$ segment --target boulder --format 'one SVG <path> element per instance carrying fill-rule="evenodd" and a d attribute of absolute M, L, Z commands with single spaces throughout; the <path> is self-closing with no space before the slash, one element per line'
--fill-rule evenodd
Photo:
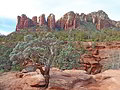
<path fill-rule="evenodd" d="M 42 74 L 37 74 L 37 72 L 22 73 L 16 72 L 18 73 L 14 73 L 8 72 L 10 74 L 6 74 L 4 75 L 4 79 L 3 81 L 0 77 L 0 86 L 2 89 L 1 85 L 3 85 L 3 89 L 1 90 L 40 90 L 40 87 L 45 85 L 45 80 Z"/>
<path fill-rule="evenodd" d="M 31 76 L 26 78 L 26 83 L 30 85 L 30 86 L 34 86 L 33 87 L 38 85 L 39 86 L 45 85 L 45 79 L 42 74 L 37 75 Z"/>

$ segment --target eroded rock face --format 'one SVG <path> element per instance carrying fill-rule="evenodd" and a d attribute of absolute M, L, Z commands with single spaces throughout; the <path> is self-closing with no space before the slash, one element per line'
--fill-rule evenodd
<path fill-rule="evenodd" d="M 68 12 L 68 13 L 64 15 L 64 19 L 66 19 L 65 22 L 66 20 L 65 25 L 65 29 L 68 29 L 73 27 L 74 26 L 75 14 L 75 13 L 71 11 L 72 12 Z"/>
<path fill-rule="evenodd" d="M 46 24 L 45 14 L 42 14 L 39 18 L 39 26 L 47 25 Z"/>
<path fill-rule="evenodd" d="M 102 10 L 98 10 L 100 11 L 89 13 L 93 16 L 96 16 L 97 18 L 104 19 L 109 19 L 108 15 Z"/>
<path fill-rule="evenodd" d="M 60 29 L 64 29 L 65 25 L 65 23 L 63 19 L 62 18 L 58 20 L 57 20 L 56 24 L 56 28 Z"/>
<path fill-rule="evenodd" d="M 55 15 L 54 14 L 50 14 L 47 19 L 47 24 L 50 29 L 55 29 L 55 25 L 56 27 L 55 22 Z"/>
<path fill-rule="evenodd" d="M 28 18 L 25 14 L 21 14 L 23 15 L 17 17 L 17 20 L 16 31 L 19 31 L 21 29 L 32 27 L 34 26 L 34 24 L 32 20 Z"/>
<path fill-rule="evenodd" d="M 82 67 L 80 68 L 86 71 L 90 74 L 97 74 L 111 68 L 112 69 L 114 68 L 119 69 L 119 67 L 118 63 L 116 63 L 118 59 L 114 57 L 118 57 L 117 56 L 120 52 L 120 42 L 116 41 L 118 42 L 101 42 L 97 43 L 91 42 L 78 42 L 77 41 L 78 45 L 76 45 L 76 47 L 80 48 L 77 46 L 81 44 L 79 43 L 83 43 L 82 44 L 84 47 L 89 53 L 86 53 L 81 56 L 80 60 L 84 62 L 82 63 L 81 64 Z M 114 65 L 113 67 L 112 63 L 113 61 Z M 93 47 L 94 45 L 94 49 Z"/>
<path fill-rule="evenodd" d="M 20 23 L 21 27 L 24 27 L 24 24 L 27 19 L 28 19 L 26 15 L 24 14 L 21 15 Z"/>
<path fill-rule="evenodd" d="M 57 27 L 61 29 L 66 29 L 64 30 L 75 28 L 76 26 L 76 24 L 77 20 L 76 22 L 77 15 L 72 11 L 71 11 L 67 13 L 61 18 L 59 18 L 61 19 L 57 21 Z"/>
<path fill-rule="evenodd" d="M 70 29 L 74 29 L 80 27 L 82 25 L 81 22 L 88 22 L 92 23 L 96 25 L 96 29 L 100 30 L 104 28 L 116 27 L 115 26 L 116 24 L 117 23 L 109 19 L 108 15 L 104 12 L 104 11 L 100 10 L 97 12 L 93 12 L 86 15 L 87 14 L 81 13 L 81 14 L 80 16 L 77 12 L 76 14 L 72 11 L 71 11 L 67 13 L 61 18 L 57 21 L 56 26 L 58 28 L 67 30 Z M 116 25 L 119 26 L 119 24 Z"/>
<path fill-rule="evenodd" d="M 24 14 L 22 14 L 22 15 L 17 17 L 17 20 L 16 31 L 20 31 L 19 30 L 24 28 L 24 23 L 27 18 L 28 17 Z"/>
<path fill-rule="evenodd" d="M 24 21 L 24 25 L 23 28 L 28 28 L 34 26 L 34 24 L 32 20 L 28 18 Z"/>
<path fill-rule="evenodd" d="M 120 28 L 120 21 L 119 21 L 116 23 L 116 27 Z"/>
<path fill-rule="evenodd" d="M 17 32 L 20 28 L 21 29 L 20 23 L 21 17 L 19 16 L 18 15 L 17 20 L 16 30 Z"/>
<path fill-rule="evenodd" d="M 37 23 L 37 16 L 35 16 L 33 17 L 32 18 L 33 23 L 36 27 Z"/>
<path fill-rule="evenodd" d="M 104 28 L 107 28 L 112 27 L 112 23 L 108 16 L 104 11 L 100 10 L 97 12 L 93 12 L 89 14 L 87 14 L 86 18 L 85 16 L 86 20 L 85 18 L 86 22 L 91 22 L 96 25 L 96 29 L 100 30 Z"/>
<path fill-rule="evenodd" d="M 96 28 L 99 30 L 106 28 L 109 28 L 113 26 L 110 20 L 106 19 L 108 20 L 99 19 L 96 25 Z"/>
<path fill-rule="evenodd" d="M 55 16 L 54 14 L 50 14 L 47 18 L 47 20 L 46 22 L 45 15 L 46 14 L 42 14 L 39 18 L 38 23 L 37 21 L 37 17 L 35 16 L 31 19 L 30 19 L 24 14 L 21 15 L 23 16 L 18 16 L 17 19 L 16 31 L 20 31 L 19 30 L 24 28 L 27 27 L 37 26 L 37 25 L 41 26 L 45 26 L 49 28 L 50 29 L 62 29 L 66 30 L 79 28 L 84 29 L 80 26 L 86 27 L 87 22 L 88 23 L 92 23 L 95 27 L 96 25 L 96 29 L 99 30 L 106 28 L 110 28 L 114 27 L 116 28 L 120 28 L 120 22 L 118 21 L 111 20 L 108 16 L 103 10 L 98 10 L 100 11 L 90 13 L 88 14 L 80 13 L 82 14 L 76 13 L 75 13 L 72 11 L 69 12 L 64 15 L 62 16 L 64 17 L 62 17 L 56 21 L 55 20 Z"/>

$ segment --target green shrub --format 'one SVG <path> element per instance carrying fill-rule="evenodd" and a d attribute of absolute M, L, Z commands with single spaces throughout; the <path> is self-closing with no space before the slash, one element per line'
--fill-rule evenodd
<path fill-rule="evenodd" d="M 57 58 L 55 62 L 55 66 L 63 70 L 67 69 L 71 69 L 80 67 L 80 60 L 79 62 L 80 58 L 81 52 L 79 52 L 73 47 L 72 43 L 69 43 L 63 47 L 62 48 L 60 51 L 59 56 L 58 54 Z"/>
<path fill-rule="evenodd" d="M 17 65 L 13 65 L 11 68 L 12 71 L 21 71 L 23 69 L 19 64 Z"/>

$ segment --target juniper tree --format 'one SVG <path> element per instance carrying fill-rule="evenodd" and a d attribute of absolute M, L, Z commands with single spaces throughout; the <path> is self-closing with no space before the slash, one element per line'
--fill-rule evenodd
<path fill-rule="evenodd" d="M 31 35 L 28 35 L 24 37 L 24 41 L 22 42 L 18 42 L 18 43 L 11 53 L 10 53 L 9 57 L 10 55 L 10 59 L 13 63 L 14 64 L 22 63 L 25 60 L 29 58 L 30 59 L 34 61 L 34 62 L 41 63 L 45 65 L 45 70 L 43 74 L 45 78 L 46 83 L 46 87 L 48 87 L 49 81 L 49 75 L 50 67 L 52 63 L 56 58 L 57 56 L 58 48 L 61 42 L 59 40 L 58 41 L 56 37 L 51 34 L 53 33 L 48 33 L 43 37 L 35 38 Z"/>
<path fill-rule="evenodd" d="M 41 64 L 45 65 L 45 68 L 44 73 L 42 73 L 45 78 L 46 83 L 46 87 L 48 87 L 49 81 L 49 73 L 51 65 L 59 67 L 61 69 L 70 69 L 74 68 L 79 67 L 79 65 L 80 55 L 82 54 L 81 49 L 77 50 L 73 44 L 73 40 L 70 35 L 69 38 L 69 40 L 67 44 L 64 43 L 64 41 L 60 41 L 60 40 L 56 38 L 55 34 L 48 32 L 45 36 L 36 38 L 31 35 L 28 35 L 24 37 L 24 41 L 23 42 L 19 42 L 10 54 L 10 60 L 14 63 L 12 64 L 17 64 L 21 63 L 25 60 L 27 59 L 32 60 L 36 63 L 36 62 Z"/>

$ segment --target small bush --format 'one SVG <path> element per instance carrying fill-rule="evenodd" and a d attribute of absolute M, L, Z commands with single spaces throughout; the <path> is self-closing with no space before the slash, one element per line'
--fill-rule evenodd
<path fill-rule="evenodd" d="M 81 52 L 79 52 L 76 50 L 77 49 L 73 47 L 72 44 L 73 43 L 69 43 L 63 47 L 60 51 L 59 55 L 58 55 L 56 60 L 54 64 L 55 64 L 55 66 L 63 70 L 67 69 L 71 69 L 80 67 L 80 63 L 79 59 L 80 59 Z"/>

